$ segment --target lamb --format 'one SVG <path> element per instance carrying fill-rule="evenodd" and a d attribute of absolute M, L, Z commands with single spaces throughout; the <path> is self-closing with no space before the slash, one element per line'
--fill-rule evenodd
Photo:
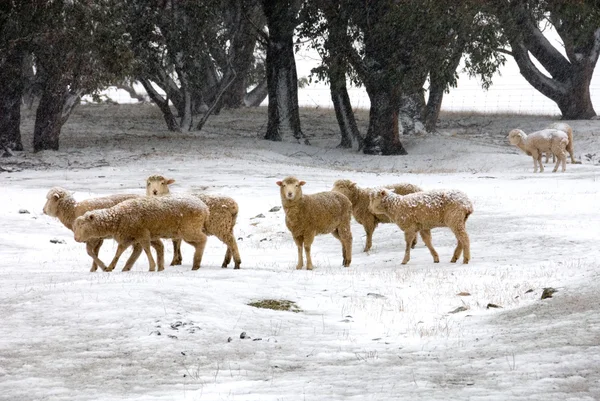
<path fill-rule="evenodd" d="M 226 269 L 233 256 L 235 270 L 240 268 L 241 260 L 235 236 L 233 230 L 236 223 L 239 208 L 237 202 L 230 197 L 204 194 L 193 194 L 205 203 L 209 207 L 210 215 L 206 223 L 206 234 L 210 236 L 214 235 L 227 245 L 227 249 L 224 260 L 221 267 Z M 175 179 L 168 179 L 159 175 L 154 175 L 147 178 L 146 190 L 147 196 L 160 195 L 165 195 L 170 194 L 169 185 L 174 183 Z M 180 248 L 181 240 L 173 240 L 174 253 L 171 265 L 180 265 L 182 261 L 182 257 Z"/>
<path fill-rule="evenodd" d="M 339 192 L 322 192 L 309 195 L 303 195 L 301 186 L 305 185 L 305 181 L 301 181 L 291 176 L 276 182 L 280 189 L 281 200 L 286 217 L 286 225 L 292 234 L 298 250 L 298 261 L 296 269 L 303 269 L 303 246 L 307 261 L 306 266 L 307 270 L 313 270 L 311 255 L 311 246 L 316 235 L 330 233 L 342 243 L 343 266 L 347 267 L 351 264 L 352 252 L 352 235 L 350 226 L 352 210 L 352 205 L 349 199 Z"/>
<path fill-rule="evenodd" d="M 366 233 L 366 244 L 363 252 L 368 252 L 372 246 L 372 237 L 375 229 L 379 223 L 391 223 L 392 221 L 384 214 L 375 214 L 369 208 L 371 188 L 360 188 L 352 181 L 343 179 L 335 181 L 332 191 L 340 192 L 350 200 L 352 204 L 352 213 L 357 222 L 363 226 Z M 384 187 L 397 194 L 403 195 L 423 191 L 420 187 L 407 183 L 402 183 Z M 416 236 L 415 241 L 412 245 L 413 249 L 416 244 Z"/>
<path fill-rule="evenodd" d="M 560 163 L 562 163 L 562 171 L 566 171 L 566 158 L 565 151 L 569 141 L 567 133 L 556 129 L 546 129 L 532 133 L 528 135 L 519 129 L 515 129 L 509 132 L 508 138 L 510 143 L 518 147 L 528 155 L 532 156 L 534 163 L 534 174 L 538 169 L 538 163 L 540 168 L 540 173 L 544 172 L 544 167 L 541 161 L 542 156 L 544 152 L 551 151 L 557 158 L 556 164 L 552 172 L 556 172 Z"/>
<path fill-rule="evenodd" d="M 77 202 L 69 191 L 60 187 L 52 187 L 46 195 L 47 200 L 42 212 L 49 216 L 58 218 L 65 227 L 73 232 L 73 224 L 76 218 L 91 210 L 108 208 L 129 199 L 140 198 L 140 195 L 128 194 L 120 194 L 97 198 L 89 199 Z M 99 251 L 103 243 L 103 239 L 93 239 L 86 243 L 86 248 L 87 252 L 94 260 L 90 271 L 94 273 L 99 265 L 103 271 L 107 271 L 107 267 L 101 262 L 97 264 Z"/>
<path fill-rule="evenodd" d="M 155 271 L 156 264 L 150 251 L 151 242 L 164 238 L 182 239 L 195 247 L 192 271 L 199 269 L 207 237 L 204 233 L 204 227 L 209 215 L 208 207 L 200 200 L 194 197 L 184 197 L 166 196 L 164 197 L 144 197 L 127 200 L 107 209 L 96 210 L 87 212 L 75 220 L 73 227 L 76 242 L 84 242 L 94 239 L 112 238 L 119 244 L 115 258 L 116 260 L 127 247 L 136 243 L 140 244 L 148 258 L 150 271 Z M 158 271 L 164 270 L 164 255 L 160 246 L 157 249 Z"/>
<path fill-rule="evenodd" d="M 561 122 L 557 122 L 550 125 L 545 128 L 550 129 L 556 129 L 567 133 L 568 138 L 569 142 L 566 148 L 570 155 L 571 163 L 576 164 L 577 163 L 574 156 L 573 141 L 573 131 L 571 127 L 566 123 Z M 549 156 L 552 152 L 546 152 L 546 163 L 550 162 L 549 161 Z M 556 162 L 556 157 L 553 153 L 552 156 L 553 162 Z"/>
<path fill-rule="evenodd" d="M 415 193 L 403 196 L 395 194 L 387 189 L 381 189 L 372 192 L 370 198 L 370 208 L 375 213 L 385 213 L 404 233 L 406 244 L 405 253 L 402 264 L 406 264 L 410 259 L 410 253 L 411 245 L 418 231 L 434 259 L 434 263 L 439 263 L 439 257 L 432 244 L 430 229 L 438 227 L 449 227 L 455 235 L 458 242 L 450 262 L 455 263 L 464 251 L 463 263 L 467 265 L 470 260 L 470 241 L 465 226 L 467 218 L 473 213 L 473 206 L 466 194 L 457 190 L 434 190 Z"/>

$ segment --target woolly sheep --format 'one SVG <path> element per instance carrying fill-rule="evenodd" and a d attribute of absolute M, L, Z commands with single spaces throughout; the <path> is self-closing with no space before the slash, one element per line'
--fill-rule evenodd
<path fill-rule="evenodd" d="M 464 251 L 463 263 L 467 264 L 470 260 L 470 243 L 465 224 L 468 217 L 473 211 L 473 206 L 466 194 L 457 190 L 434 190 L 415 193 L 403 196 L 395 194 L 387 189 L 379 189 L 371 193 L 370 200 L 370 209 L 376 213 L 385 213 L 404 233 L 406 244 L 405 253 L 402 264 L 406 264 L 410 259 L 410 253 L 411 245 L 418 231 L 434 259 L 434 263 L 439 263 L 439 257 L 431 242 L 431 229 L 438 227 L 449 227 L 457 238 L 457 244 L 451 262 L 455 263 Z"/>
<path fill-rule="evenodd" d="M 47 200 L 42 212 L 49 216 L 58 218 L 65 227 L 73 232 L 73 224 L 76 218 L 91 210 L 108 208 L 129 199 L 139 198 L 141 195 L 127 194 L 121 194 L 89 199 L 77 202 L 70 192 L 63 188 L 59 187 L 52 187 L 46 195 Z M 99 265 L 105 272 L 108 268 L 101 262 L 97 264 L 99 251 L 103 243 L 103 239 L 93 239 L 86 243 L 86 248 L 87 252 L 94 260 L 90 271 L 94 273 Z"/>
<path fill-rule="evenodd" d="M 233 230 L 236 223 L 239 208 L 237 202 L 230 197 L 204 194 L 193 194 L 205 203 L 209 207 L 210 215 L 205 225 L 207 235 L 213 235 L 227 245 L 227 250 L 221 267 L 226 268 L 233 257 L 234 263 L 234 269 L 240 269 L 241 260 L 235 236 Z M 168 179 L 159 175 L 154 175 L 147 178 L 146 190 L 147 196 L 157 195 L 158 196 L 170 194 L 169 185 L 174 183 L 175 179 Z M 180 265 L 182 261 L 182 257 L 180 248 L 181 240 L 173 240 L 174 253 L 171 265 Z"/>
<path fill-rule="evenodd" d="M 393 223 L 385 214 L 375 214 L 369 208 L 371 188 L 359 188 L 356 183 L 349 180 L 343 179 L 335 181 L 332 190 L 343 194 L 352 202 L 352 213 L 357 222 L 363 226 L 366 233 L 366 244 L 363 252 L 368 252 L 372 246 L 372 237 L 375 229 L 379 223 Z M 420 187 L 407 183 L 401 183 L 384 187 L 400 195 L 405 195 L 422 191 Z M 416 244 L 416 236 L 415 241 L 412 245 L 413 249 Z"/>
<path fill-rule="evenodd" d="M 196 197 L 168 196 L 162 197 L 145 197 L 124 201 L 110 208 L 87 212 L 75 220 L 73 227 L 76 242 L 84 242 L 93 239 L 112 238 L 119 244 L 115 258 L 116 260 L 127 247 L 136 243 L 140 244 L 148 258 L 150 272 L 155 270 L 156 264 L 150 251 L 151 241 L 163 238 L 182 239 L 195 247 L 192 271 L 199 269 L 207 237 L 203 232 L 205 223 L 209 216 L 208 207 Z M 163 270 L 164 262 L 160 261 L 163 256 L 161 249 L 156 248 L 159 262 L 158 271 Z"/>
<path fill-rule="evenodd" d="M 574 156 L 573 141 L 573 131 L 570 125 L 566 123 L 561 122 L 557 122 L 552 124 L 545 128 L 549 129 L 556 129 L 567 133 L 568 138 L 569 142 L 566 149 L 570 156 L 571 161 L 572 165 L 577 163 Z M 552 154 L 552 161 L 556 163 L 556 156 L 550 152 L 546 152 L 546 163 L 548 163 L 550 154 Z"/>
<path fill-rule="evenodd" d="M 306 254 L 307 262 L 306 266 L 307 270 L 312 270 L 313 266 L 311 256 L 311 246 L 316 235 L 330 233 L 342 243 L 343 266 L 347 267 L 351 264 L 352 252 L 352 235 L 350 225 L 351 221 L 352 205 L 349 199 L 341 193 L 335 192 L 322 192 L 303 196 L 302 187 L 306 183 L 290 176 L 281 181 L 276 182 L 279 187 L 282 204 L 286 217 L 286 225 L 292 234 L 298 250 L 298 261 L 296 269 L 303 269 L 303 247 Z"/>
<path fill-rule="evenodd" d="M 543 153 L 549 151 L 553 153 L 557 158 L 556 164 L 552 172 L 558 171 L 558 167 L 562 162 L 562 171 L 566 171 L 566 158 L 565 151 L 568 144 L 568 136 L 565 132 L 555 129 L 546 129 L 532 133 L 528 135 L 519 129 L 514 129 L 509 132 L 508 139 L 511 144 L 518 147 L 528 155 L 532 156 L 534 163 L 534 174 L 538 169 L 538 163 L 541 173 L 545 170 L 541 160 Z"/>

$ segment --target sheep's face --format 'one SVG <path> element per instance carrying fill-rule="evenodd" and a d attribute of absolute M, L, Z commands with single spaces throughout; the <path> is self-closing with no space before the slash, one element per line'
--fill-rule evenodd
<path fill-rule="evenodd" d="M 43 208 L 43 213 L 52 217 L 56 217 L 58 213 L 58 204 L 60 199 L 64 197 L 66 193 L 63 189 L 53 188 L 47 193 L 47 200 Z"/>
<path fill-rule="evenodd" d="M 373 190 L 370 194 L 370 201 L 369 208 L 372 213 L 377 214 L 385 214 L 385 209 L 383 206 L 383 199 L 389 195 L 389 191 L 385 189 L 380 189 L 378 190 Z"/>
<path fill-rule="evenodd" d="M 162 176 L 151 176 L 147 178 L 146 196 L 158 196 L 170 194 L 169 185 L 174 183 L 176 181 L 173 179 L 168 179 Z"/>
<path fill-rule="evenodd" d="M 517 145 L 523 141 L 523 132 L 520 130 L 517 129 L 510 131 L 508 137 L 507 137 L 509 141 L 512 145 Z"/>
<path fill-rule="evenodd" d="M 280 192 L 282 199 L 286 199 L 291 201 L 302 198 L 302 191 L 301 187 L 305 184 L 305 181 L 300 181 L 292 177 L 288 177 L 282 181 L 277 181 L 277 184 L 280 188 Z"/>
<path fill-rule="evenodd" d="M 74 221 L 73 226 L 74 238 L 76 242 L 85 242 L 93 238 L 92 233 L 94 232 L 93 227 L 96 217 L 93 212 L 86 212 L 85 214 L 79 217 Z"/>

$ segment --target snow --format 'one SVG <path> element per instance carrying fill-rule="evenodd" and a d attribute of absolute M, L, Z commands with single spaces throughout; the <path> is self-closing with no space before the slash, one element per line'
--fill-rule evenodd
<path fill-rule="evenodd" d="M 600 121 L 574 121 L 575 151 L 584 164 L 568 164 L 566 173 L 531 174 L 530 159 L 506 141 L 507 131 L 520 125 L 528 132 L 552 122 L 528 116 L 482 117 L 475 129 L 444 122 L 441 134 L 402 139 L 410 155 L 382 158 L 335 148 L 340 137 L 322 121 L 333 118 L 333 111 L 301 111 L 304 130 L 314 146 L 297 145 L 292 137 L 278 143 L 260 140 L 267 117 L 265 108 L 236 114 L 225 111 L 211 118 L 201 133 L 168 134 L 159 112 L 150 106 L 78 106 L 63 132 L 60 152 L 26 153 L 0 161 L 4 168 L 16 171 L 1 173 L 0 234 L 0 400 L 467 400 L 595 400 L 600 398 L 600 326 L 599 169 L 590 155 L 598 154 Z M 120 271 L 89 273 L 90 258 L 68 229 L 41 211 L 49 188 L 58 185 L 73 191 L 77 200 L 117 193 L 145 194 L 145 178 L 156 173 L 176 179 L 172 194 L 199 190 L 233 197 L 241 206 L 235 231 L 242 259 L 241 270 L 220 268 L 225 247 L 216 237 L 209 238 L 199 271 L 191 271 L 193 247 L 182 245 L 183 265 L 149 273 L 147 258 L 140 258 L 129 273 Z M 404 236 L 393 223 L 378 226 L 369 255 L 363 252 L 365 231 L 353 220 L 353 259 L 350 268 L 343 268 L 339 241 L 330 235 L 317 236 L 311 249 L 315 271 L 295 270 L 297 249 L 285 225 L 284 210 L 269 211 L 282 203 L 276 181 L 292 174 L 306 181 L 305 194 L 329 190 L 337 178 L 351 179 L 364 188 L 408 181 L 425 189 L 456 189 L 467 193 L 475 208 L 467 222 L 472 258 L 468 265 L 449 263 L 456 240 L 448 228 L 431 231 L 441 262 L 433 265 L 428 249 L 419 241 L 407 266 L 401 266 Z M 266 298 L 292 300 L 302 311 L 298 313 L 254 308 L 247 303 Z M 107 240 L 99 255 L 104 262 L 113 257 L 117 245 Z M 34 114 L 24 114 L 23 133 L 30 133 Z M 545 287 L 558 289 L 551 299 L 539 299 Z M 165 240 L 166 260 L 170 260 L 172 246 Z M 467 310 L 450 314 L 463 305 Z"/>

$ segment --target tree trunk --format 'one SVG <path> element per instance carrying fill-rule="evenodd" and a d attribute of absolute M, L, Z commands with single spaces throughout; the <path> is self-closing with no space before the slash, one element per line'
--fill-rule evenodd
<path fill-rule="evenodd" d="M 308 145 L 309 141 L 301 130 L 298 104 L 297 81 L 297 74 L 294 53 L 293 33 L 297 23 L 296 15 L 300 8 L 301 1 L 282 2 L 275 0 L 262 0 L 263 6 L 267 20 L 269 35 L 266 62 L 269 101 L 268 108 L 268 123 L 265 139 L 275 141 L 281 141 L 284 134 L 290 133 L 299 141 L 304 138 L 304 143 Z"/>
<path fill-rule="evenodd" d="M 43 86 L 43 91 L 37 108 L 34 129 L 33 147 L 35 152 L 46 150 L 59 150 L 59 137 L 63 123 L 67 120 L 63 118 L 63 107 L 69 95 L 67 85 L 58 78 L 49 76 Z"/>
<path fill-rule="evenodd" d="M 352 148 L 352 138 L 355 138 L 358 144 L 358 150 L 362 150 L 364 140 L 358 129 L 348 94 L 346 82 L 346 73 L 349 69 L 349 64 L 344 51 L 342 51 L 347 45 L 349 41 L 347 36 L 348 18 L 344 12 L 344 8 L 334 1 L 321 3 L 321 9 L 325 16 L 328 26 L 328 34 L 324 44 L 326 51 L 326 55 L 323 61 L 327 68 L 327 74 L 329 79 L 331 96 L 340 130 L 341 138 L 341 142 L 337 147 L 346 148 Z"/>
<path fill-rule="evenodd" d="M 140 82 L 141 82 L 152 101 L 155 102 L 163 114 L 166 123 L 169 131 L 177 132 L 181 131 L 179 124 L 176 119 L 168 103 L 168 100 L 162 97 L 153 87 L 151 83 L 148 79 L 144 78 L 140 78 Z"/>
<path fill-rule="evenodd" d="M 430 85 L 428 100 L 426 105 L 425 112 L 425 128 L 427 132 L 435 132 L 437 128 L 437 123 L 441 109 L 442 102 L 445 88 L 446 84 L 442 84 L 441 82 L 435 82 L 432 78 Z"/>
<path fill-rule="evenodd" d="M 239 108 L 244 106 L 244 99 L 247 84 L 246 79 L 248 73 L 254 61 L 254 51 L 256 43 L 256 37 L 254 33 L 254 27 L 251 22 L 252 15 L 257 12 L 261 12 L 260 7 L 256 7 L 252 5 L 244 7 L 244 0 L 233 0 L 232 4 L 230 16 L 228 23 L 232 38 L 230 55 L 231 63 L 231 67 L 236 73 L 235 79 L 231 83 L 229 87 L 222 97 L 222 103 L 224 108 Z"/>
<path fill-rule="evenodd" d="M 258 85 L 245 95 L 244 104 L 248 107 L 258 107 L 267 97 L 268 93 L 268 89 L 267 80 L 265 79 L 258 84 Z"/>
<path fill-rule="evenodd" d="M 20 129 L 20 115 L 21 99 L 23 88 L 23 82 L 21 74 L 22 70 L 23 53 L 17 50 L 10 52 L 0 59 L 0 82 L 4 83 L 0 87 L 0 150 L 5 149 L 19 151 L 23 151 Z"/>
<path fill-rule="evenodd" d="M 352 148 L 352 138 L 355 138 L 358 144 L 358 149 L 361 150 L 363 146 L 364 140 L 359 131 L 355 119 L 346 86 L 345 74 L 342 70 L 340 76 L 335 76 L 330 71 L 330 91 L 333 104 L 341 135 L 341 142 L 337 147 L 346 148 Z"/>
<path fill-rule="evenodd" d="M 410 95 L 405 95 L 400 97 L 399 120 L 402 130 L 402 135 L 413 135 L 421 133 L 424 133 L 425 129 L 422 122 L 426 104 L 425 103 L 424 94 L 422 88 L 416 92 Z"/>
<path fill-rule="evenodd" d="M 387 86 L 381 85 L 375 88 L 367 88 L 371 104 L 370 110 L 369 125 L 366 137 L 363 151 L 365 154 L 380 155 L 406 155 L 407 153 L 399 140 L 398 119 L 398 114 L 400 97 L 396 90 Z"/>

